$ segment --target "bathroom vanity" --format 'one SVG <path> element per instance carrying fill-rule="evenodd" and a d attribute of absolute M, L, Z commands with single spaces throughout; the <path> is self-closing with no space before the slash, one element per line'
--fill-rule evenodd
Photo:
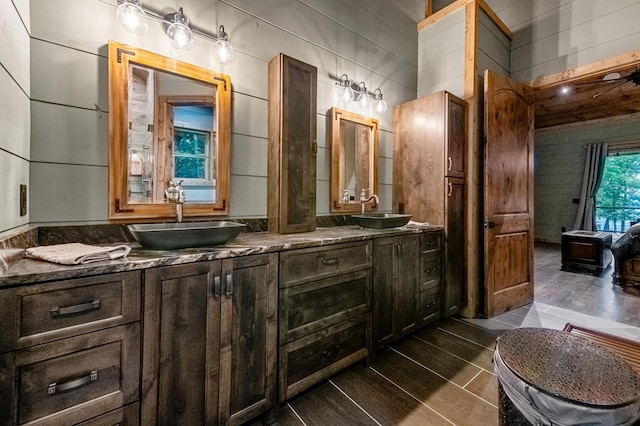
<path fill-rule="evenodd" d="M 261 415 L 274 414 L 279 404 L 350 365 L 371 356 L 374 349 L 438 318 L 442 283 L 442 227 L 373 230 L 341 225 L 293 235 L 245 233 L 228 245 L 207 248 L 166 251 L 146 250 L 135 245 L 128 258 L 88 265 L 65 266 L 24 258 L 0 274 L 0 308 L 4 314 L 0 338 L 0 395 L 0 423 L 11 425 L 29 422 L 83 424 L 241 424 Z M 387 335 L 388 325 L 401 323 L 409 327 L 392 327 L 394 336 L 374 342 L 374 336 Z"/>

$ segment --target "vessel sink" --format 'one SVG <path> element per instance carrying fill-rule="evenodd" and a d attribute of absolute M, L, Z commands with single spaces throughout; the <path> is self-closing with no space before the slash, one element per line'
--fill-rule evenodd
<path fill-rule="evenodd" d="M 207 222 L 156 223 L 128 225 L 128 228 L 136 240 L 145 248 L 160 250 L 165 250 L 196 247 L 212 246 L 225 244 L 236 238 L 244 229 L 246 225 L 228 221 L 209 221 Z"/>
<path fill-rule="evenodd" d="M 412 216 L 407 214 L 383 213 L 372 212 L 358 215 L 351 215 L 351 216 L 356 224 L 364 228 L 384 229 L 403 226 L 408 223 Z"/>

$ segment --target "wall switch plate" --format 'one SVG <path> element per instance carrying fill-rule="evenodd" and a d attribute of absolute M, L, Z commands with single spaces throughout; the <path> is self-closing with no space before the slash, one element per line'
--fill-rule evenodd
<path fill-rule="evenodd" d="M 27 185 L 25 184 L 20 184 L 20 216 L 25 216 L 27 213 Z"/>

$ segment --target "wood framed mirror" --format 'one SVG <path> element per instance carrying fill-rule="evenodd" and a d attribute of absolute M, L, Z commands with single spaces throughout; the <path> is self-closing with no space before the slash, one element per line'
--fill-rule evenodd
<path fill-rule="evenodd" d="M 359 212 L 361 208 L 359 200 L 362 189 L 367 189 L 367 196 L 378 193 L 378 135 L 379 123 L 376 119 L 336 108 L 332 108 L 330 112 L 331 126 L 331 187 L 330 192 L 332 212 L 341 213 Z M 368 203 L 366 209 L 378 208 Z"/>
<path fill-rule="evenodd" d="M 231 82 L 230 77 L 210 70 L 140 49 L 109 41 L 109 78 L 110 132 L 109 145 L 109 219 L 175 219 L 175 205 L 165 202 L 165 191 L 171 182 L 181 182 L 185 193 L 184 216 L 194 218 L 229 214 L 230 148 L 230 116 Z"/>

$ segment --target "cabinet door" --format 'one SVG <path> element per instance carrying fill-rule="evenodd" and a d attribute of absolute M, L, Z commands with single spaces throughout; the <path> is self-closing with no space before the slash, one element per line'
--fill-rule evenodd
<path fill-rule="evenodd" d="M 221 312 L 222 317 L 220 351 L 220 424 L 241 424 L 265 412 L 274 407 L 276 399 L 277 331 L 277 276 L 278 254 L 269 254 L 225 259 L 222 266 L 223 278 Z"/>
<path fill-rule="evenodd" d="M 397 337 L 406 335 L 413 331 L 417 327 L 418 323 L 419 285 L 419 266 L 418 235 L 406 235 L 398 237 L 396 254 L 395 271 L 397 277 L 397 281 L 395 287 L 394 310 L 395 316 L 395 332 Z"/>
<path fill-rule="evenodd" d="M 447 154 L 446 163 L 446 176 L 455 177 L 464 177 L 466 168 L 466 148 L 465 144 L 466 112 L 465 101 L 454 96 L 447 92 L 444 92 L 445 99 L 446 139 Z"/>
<path fill-rule="evenodd" d="M 419 268 L 418 235 L 408 235 L 407 236 L 383 238 L 374 240 L 373 297 L 373 324 L 374 344 L 376 348 L 383 347 L 398 338 L 411 332 L 417 327 L 419 294 Z"/>
<path fill-rule="evenodd" d="M 268 159 L 268 193 L 267 206 L 269 225 L 269 231 L 276 233 L 287 233 L 311 231 L 316 227 L 316 204 L 317 106 L 317 69 L 313 66 L 280 53 L 269 62 L 268 73 L 269 86 Z"/>
<path fill-rule="evenodd" d="M 379 348 L 391 342 L 394 337 L 394 269 L 396 251 L 396 243 L 397 241 L 395 237 L 374 239 L 373 287 L 373 340 L 375 348 Z"/>
<path fill-rule="evenodd" d="M 183 424 L 212 424 L 217 422 L 219 369 L 220 297 L 215 290 L 220 280 L 221 261 L 213 261 L 145 270 L 144 297 L 142 404 L 142 424 L 172 425 Z"/>
<path fill-rule="evenodd" d="M 447 209 L 446 207 L 447 219 L 445 226 L 445 265 L 444 300 L 444 315 L 448 316 L 454 314 L 466 304 L 466 272 L 464 223 L 465 219 L 465 184 L 464 179 L 454 178 L 446 178 L 448 191 L 446 198 Z"/>

